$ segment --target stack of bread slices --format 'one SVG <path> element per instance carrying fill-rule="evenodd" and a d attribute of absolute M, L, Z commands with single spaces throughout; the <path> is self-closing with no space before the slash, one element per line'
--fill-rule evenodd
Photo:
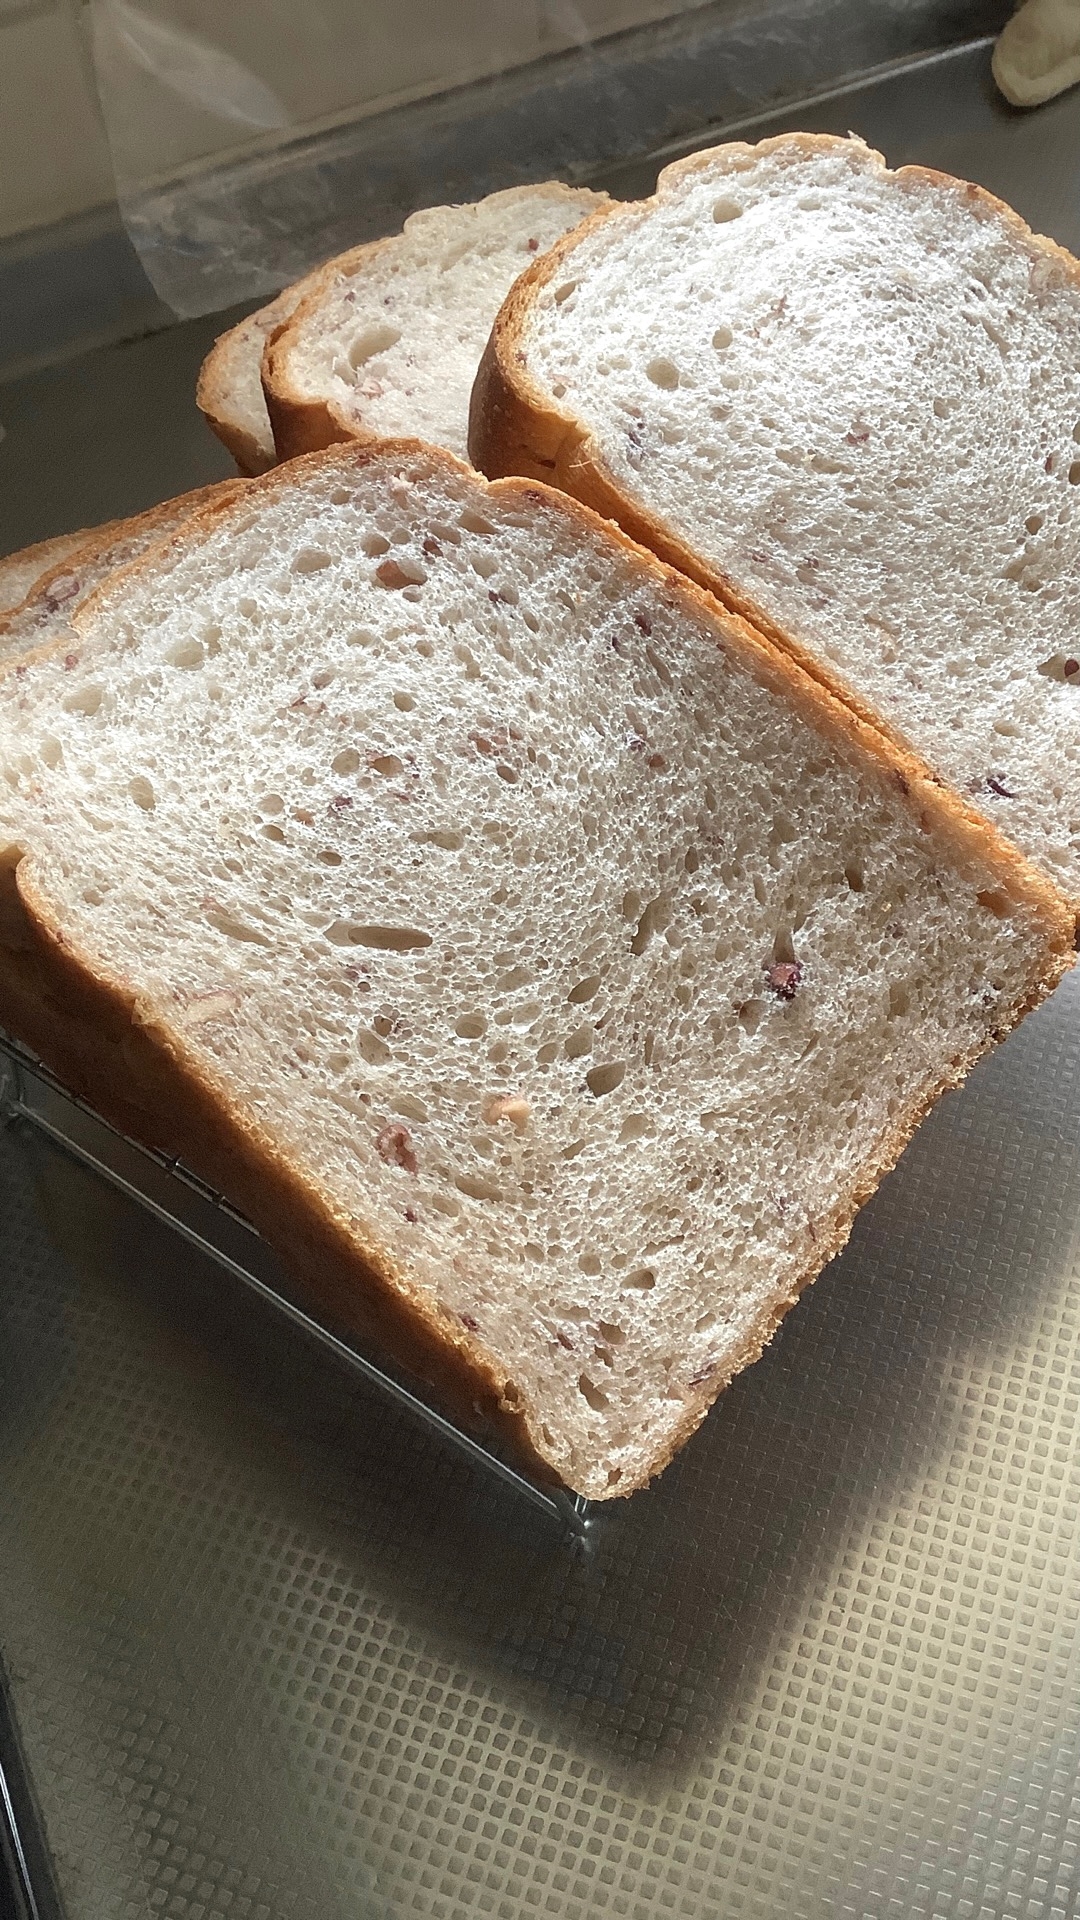
<path fill-rule="evenodd" d="M 220 340 L 201 372 L 199 404 L 247 477 L 0 562 L 0 1020 L 127 1133 L 179 1155 L 238 1204 L 291 1261 L 321 1312 L 426 1379 L 456 1418 L 493 1428 L 535 1474 L 598 1499 L 631 1492 L 656 1475 L 826 1262 L 930 1105 L 1052 989 L 1072 960 L 1080 901 L 1080 268 L 979 189 L 910 167 L 894 174 L 859 141 L 791 136 L 718 148 L 666 170 L 654 199 L 629 206 L 553 184 L 414 215 L 401 233 L 331 262 Z"/>

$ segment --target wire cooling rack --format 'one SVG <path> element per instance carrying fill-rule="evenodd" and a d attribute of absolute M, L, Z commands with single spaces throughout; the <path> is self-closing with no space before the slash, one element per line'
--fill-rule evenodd
<path fill-rule="evenodd" d="M 426 1399 L 417 1383 L 397 1378 L 381 1361 L 362 1351 L 313 1316 L 290 1294 L 287 1278 L 256 1229 L 226 1198 L 177 1160 L 140 1145 L 102 1119 L 91 1106 L 69 1092 L 49 1069 L 11 1037 L 0 1034 L 0 1117 L 9 1124 L 32 1127 L 175 1232 L 359 1377 L 481 1468 L 560 1524 L 567 1533 L 583 1541 L 596 1521 L 597 1504 L 571 1492 L 539 1485 L 501 1456 L 492 1445 L 457 1426 Z"/>

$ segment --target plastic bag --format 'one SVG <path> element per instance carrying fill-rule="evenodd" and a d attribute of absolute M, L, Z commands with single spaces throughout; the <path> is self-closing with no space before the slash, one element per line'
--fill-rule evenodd
<path fill-rule="evenodd" d="M 601 31 L 680 10 L 676 0 L 443 0 L 264 0 L 90 0 L 89 29 L 94 71 L 111 150 L 122 217 L 157 293 L 180 316 L 193 316 L 273 292 L 334 253 L 398 225 L 412 208 L 443 198 L 463 198 L 538 174 L 512 151 L 472 158 L 471 172 L 447 158 L 438 102 L 450 90 L 567 47 L 587 48 L 595 23 Z M 409 108 L 426 100 L 426 117 Z"/>

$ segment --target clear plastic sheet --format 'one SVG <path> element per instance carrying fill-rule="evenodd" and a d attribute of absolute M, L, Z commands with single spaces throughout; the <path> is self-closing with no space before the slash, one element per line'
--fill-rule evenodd
<path fill-rule="evenodd" d="M 307 162 L 306 148 L 344 128 L 571 48 L 580 59 L 595 35 L 687 10 L 696 0 L 438 0 L 310 0 L 300 9 L 290 0 L 235 0 L 226 8 L 207 0 L 90 0 L 89 49 L 113 161 L 121 215 L 157 294 L 180 316 L 190 317 L 274 291 L 334 252 L 381 231 L 433 196 L 413 155 L 391 187 L 377 164 L 353 170 L 345 199 L 330 168 Z M 531 173 L 511 150 L 493 160 L 494 185 L 510 184 Z"/>

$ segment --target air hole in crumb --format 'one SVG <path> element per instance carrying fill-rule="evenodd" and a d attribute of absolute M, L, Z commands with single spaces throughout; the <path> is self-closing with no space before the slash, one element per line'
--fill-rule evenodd
<path fill-rule="evenodd" d="M 680 381 L 679 370 L 670 359 L 660 356 L 652 359 L 645 368 L 646 375 L 653 384 L 664 390 L 673 390 L 679 387 Z"/>
<path fill-rule="evenodd" d="M 261 932 L 240 920 L 226 909 L 210 908 L 206 909 L 206 918 L 212 926 L 226 937 L 240 943 L 256 944 L 266 948 L 272 947 L 272 942 Z"/>
<path fill-rule="evenodd" d="M 361 550 L 368 556 L 374 558 L 380 557 L 389 551 L 390 543 L 388 539 L 378 531 L 373 530 L 366 533 L 361 537 L 360 544 Z"/>
<path fill-rule="evenodd" d="M 260 829 L 262 836 L 278 844 L 286 844 L 286 835 L 279 825 L 273 822 L 267 822 Z"/>
<path fill-rule="evenodd" d="M 857 893 L 864 890 L 864 872 L 861 864 L 853 860 L 846 863 L 844 871 L 847 883 L 851 891 Z"/>
<path fill-rule="evenodd" d="M 357 370 L 379 354 L 387 351 L 399 342 L 401 335 L 400 330 L 385 323 L 375 323 L 361 330 L 349 347 L 347 353 L 348 363 Z"/>
<path fill-rule="evenodd" d="M 1042 513 L 1036 512 L 1031 515 L 1025 522 L 1026 531 L 1033 536 L 1040 532 L 1045 522 L 1045 517 Z"/>
<path fill-rule="evenodd" d="M 347 776 L 356 772 L 360 766 L 360 755 L 355 749 L 347 748 L 337 754 L 331 764 L 332 770 L 336 775 Z"/>
<path fill-rule="evenodd" d="M 494 525 L 482 515 L 473 509 L 466 509 L 458 517 L 458 524 L 467 531 L 482 536 L 492 535 L 495 531 Z"/>
<path fill-rule="evenodd" d="M 69 692 L 63 700 L 64 711 L 80 713 L 87 717 L 92 717 L 100 709 L 104 696 L 103 684 L 90 682 Z"/>
<path fill-rule="evenodd" d="M 625 1075 L 627 1062 L 623 1061 L 603 1063 L 595 1067 L 586 1074 L 586 1083 L 594 1096 L 600 1098 L 615 1090 L 621 1083 Z"/>
<path fill-rule="evenodd" d="M 890 1018 L 903 1017 L 910 1011 L 910 994 L 906 985 L 902 983 L 892 983 L 889 988 L 889 1003 L 888 1012 Z"/>
<path fill-rule="evenodd" d="M 401 558 L 386 558 L 376 567 L 374 576 L 380 585 L 389 590 L 396 591 L 426 584 L 427 572 L 410 556 L 406 555 Z"/>
<path fill-rule="evenodd" d="M 292 573 L 304 575 L 311 574 L 324 570 L 332 565 L 332 556 L 323 549 L 311 547 L 300 549 L 295 555 L 291 564 Z"/>
<path fill-rule="evenodd" d="M 431 935 L 416 929 L 336 920 L 324 931 L 324 938 L 336 946 L 362 946 L 381 951 L 403 953 L 429 947 L 431 943 Z"/>
<path fill-rule="evenodd" d="M 275 793 L 268 793 L 261 797 L 257 804 L 258 810 L 264 813 L 275 815 L 283 810 L 284 802 L 281 796 Z"/>
<path fill-rule="evenodd" d="M 624 1329 L 617 1324 L 600 1321 L 598 1325 L 598 1331 L 604 1341 L 611 1346 L 618 1346 L 625 1343 L 626 1335 Z"/>
<path fill-rule="evenodd" d="M 1080 688 L 1080 655 L 1067 655 L 1059 652 L 1040 664 L 1037 670 L 1040 675 L 1060 683 L 1070 683 Z"/>
<path fill-rule="evenodd" d="M 593 1044 L 593 1030 L 591 1025 L 585 1024 L 578 1028 L 568 1036 L 564 1042 L 564 1050 L 568 1058 L 572 1059 L 581 1057 L 590 1052 Z"/>
<path fill-rule="evenodd" d="M 322 848 L 316 856 L 320 863 L 332 867 L 340 866 L 342 862 L 342 855 L 332 848 Z"/>
<path fill-rule="evenodd" d="M 459 851 L 464 843 L 464 836 L 460 831 L 449 829 L 433 829 L 426 831 L 422 831 L 411 836 L 418 844 L 430 844 L 448 851 Z"/>
<path fill-rule="evenodd" d="M 1070 464 L 1068 471 L 1068 480 L 1071 485 L 1075 485 L 1080 483 L 1080 461 L 1075 461 Z"/>
<path fill-rule="evenodd" d="M 153 787 L 149 779 L 143 775 L 137 775 L 129 782 L 128 791 L 130 796 L 137 806 L 146 811 L 152 811 L 157 803 Z"/>
<path fill-rule="evenodd" d="M 393 703 L 398 710 L 405 712 L 413 711 L 417 703 L 413 696 L 403 691 L 396 691 L 393 696 Z"/>
<path fill-rule="evenodd" d="M 980 905 L 986 909 L 998 918 L 1008 918 L 1012 916 L 1013 904 L 1002 890 L 988 889 L 977 893 L 976 897 Z"/>
<path fill-rule="evenodd" d="M 592 1410 L 599 1412 L 608 1408 L 610 1404 L 608 1396 L 590 1380 L 586 1374 L 581 1374 L 578 1383 L 579 1390 Z"/>
<path fill-rule="evenodd" d="M 795 956 L 792 936 L 789 929 L 780 928 L 774 936 L 772 954 L 773 965 L 788 966 L 795 964 Z"/>
<path fill-rule="evenodd" d="M 742 206 L 731 198 L 720 198 L 713 204 L 712 215 L 713 221 L 718 224 L 726 224 L 740 217 L 743 211 Z"/>
<path fill-rule="evenodd" d="M 577 289 L 579 282 L 572 280 L 560 284 L 554 291 L 553 298 L 557 304 L 564 304 L 573 294 Z"/>
<path fill-rule="evenodd" d="M 656 1275 L 654 1270 L 647 1266 L 643 1266 L 632 1270 L 623 1276 L 620 1282 L 621 1288 L 645 1291 L 653 1289 L 656 1282 Z"/>
<path fill-rule="evenodd" d="M 730 347 L 733 341 L 733 331 L 728 325 L 722 325 L 715 330 L 712 336 L 712 345 L 715 350 L 722 351 Z"/>
<path fill-rule="evenodd" d="M 652 938 L 668 926 L 671 916 L 671 902 L 666 895 L 661 894 L 653 898 L 645 907 L 639 919 L 631 945 L 631 951 L 636 957 L 644 954 Z"/>
<path fill-rule="evenodd" d="M 479 1201 L 497 1201 L 502 1197 L 500 1188 L 492 1182 L 472 1175 L 462 1174 L 454 1177 L 457 1189 L 469 1197 Z"/>
<path fill-rule="evenodd" d="M 454 1030 L 458 1037 L 471 1040 L 482 1038 L 487 1029 L 487 1020 L 482 1014 L 476 1013 L 460 1015 L 456 1022 Z"/>
<path fill-rule="evenodd" d="M 765 1004 L 761 999 L 753 998 L 741 1004 L 737 1011 L 737 1017 L 741 1028 L 748 1036 L 752 1036 L 756 1033 L 765 1009 Z"/>
<path fill-rule="evenodd" d="M 653 1123 L 647 1115 L 639 1113 L 635 1113 L 627 1116 L 620 1129 L 619 1140 L 621 1144 L 629 1143 L 649 1136 L 653 1130 Z"/>
<path fill-rule="evenodd" d="M 404 772 L 404 764 L 398 756 L 391 754 L 375 756 L 369 763 L 373 771 L 385 777 L 396 778 Z"/>
<path fill-rule="evenodd" d="M 567 994 L 567 1001 L 572 1004 L 579 1004 L 591 1000 L 601 985 L 601 975 L 593 974 L 581 980 Z"/>
<path fill-rule="evenodd" d="M 392 1051 L 383 1038 L 371 1030 L 364 1028 L 359 1031 L 356 1037 L 357 1051 L 366 1064 L 373 1066 L 382 1066 L 389 1062 L 392 1057 Z"/>
<path fill-rule="evenodd" d="M 184 670 L 194 670 L 203 666 L 205 659 L 205 650 L 201 641 L 193 637 L 187 637 L 177 642 L 169 652 L 166 657 L 171 665 Z"/>
<path fill-rule="evenodd" d="M 587 1252 L 579 1256 L 578 1265 L 580 1270 L 587 1275 L 592 1276 L 598 1275 L 602 1269 L 602 1262 L 595 1253 Z"/>

